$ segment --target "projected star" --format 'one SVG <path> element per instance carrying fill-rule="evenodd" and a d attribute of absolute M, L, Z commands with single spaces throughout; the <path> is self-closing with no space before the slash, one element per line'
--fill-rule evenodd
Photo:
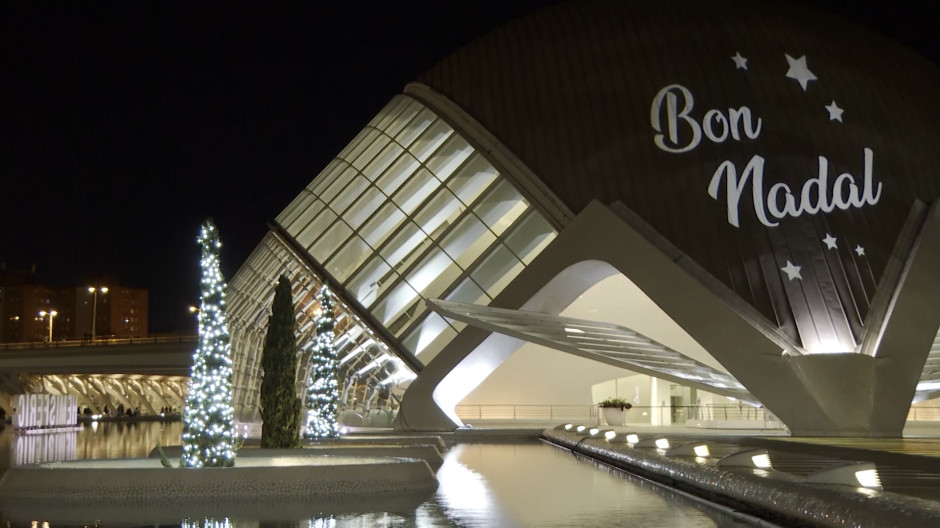
<path fill-rule="evenodd" d="M 831 235 L 832 234 L 827 233 L 826 237 L 822 240 L 826 245 L 828 249 L 837 249 L 837 239 Z"/>
<path fill-rule="evenodd" d="M 746 63 L 747 63 L 747 59 L 741 56 L 739 52 L 736 52 L 736 55 L 730 58 L 735 62 L 737 69 L 741 69 L 746 70 L 748 69 Z"/>
<path fill-rule="evenodd" d="M 799 266 L 795 266 L 791 261 L 787 260 L 787 266 L 780 268 L 787 276 L 790 281 L 796 279 L 803 280 L 800 273 L 801 267 Z"/>
<path fill-rule="evenodd" d="M 865 254 L 865 250 L 862 246 L 858 245 L 857 245 L 854 251 L 856 252 L 858 256 L 864 256 Z"/>
<path fill-rule="evenodd" d="M 842 123 L 842 115 L 845 109 L 839 108 L 836 104 L 834 99 L 831 104 L 825 107 L 829 114 L 830 121 L 836 120 Z"/>
<path fill-rule="evenodd" d="M 797 59 L 795 59 L 787 54 L 785 55 L 789 68 L 785 76 L 797 80 L 805 93 L 807 89 L 808 82 L 817 78 L 808 68 L 805 55 Z"/>

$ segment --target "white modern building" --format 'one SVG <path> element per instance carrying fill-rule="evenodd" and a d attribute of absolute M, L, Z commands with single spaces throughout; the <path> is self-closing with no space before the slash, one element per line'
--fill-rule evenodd
<path fill-rule="evenodd" d="M 276 282 L 282 273 L 291 279 L 297 304 L 302 377 L 315 335 L 316 293 L 326 283 L 339 299 L 337 331 L 344 419 L 411 430 L 448 430 L 459 426 L 458 404 L 595 404 L 600 396 L 615 394 L 646 408 L 736 401 L 770 410 L 796 434 L 899 436 L 912 401 L 930 400 L 940 389 L 940 99 L 940 68 L 896 44 L 831 15 L 777 3 L 726 1 L 688 3 L 676 0 L 648 4 L 632 2 L 565 3 L 522 18 L 459 50 L 396 95 L 272 222 L 269 232 L 230 282 L 229 315 L 234 351 L 237 418 L 257 421 L 261 350 Z"/>

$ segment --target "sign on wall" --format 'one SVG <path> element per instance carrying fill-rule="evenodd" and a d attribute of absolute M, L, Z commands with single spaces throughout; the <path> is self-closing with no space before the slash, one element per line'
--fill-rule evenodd
<path fill-rule="evenodd" d="M 77 425 L 77 395 L 23 394 L 14 396 L 14 407 L 15 411 L 12 420 L 15 429 L 23 430 L 38 429 L 48 429 L 64 427 L 73 427 Z"/>

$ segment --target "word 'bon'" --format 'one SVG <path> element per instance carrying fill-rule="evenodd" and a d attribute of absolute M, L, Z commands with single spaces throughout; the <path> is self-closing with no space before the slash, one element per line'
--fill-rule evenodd
<path fill-rule="evenodd" d="M 723 143 L 730 135 L 735 141 L 740 141 L 743 135 L 750 139 L 755 139 L 761 134 L 762 120 L 758 117 L 755 123 L 750 108 L 743 106 L 737 109 L 729 107 L 727 117 L 720 111 L 716 109 L 707 110 L 700 125 L 690 114 L 694 106 L 694 99 L 690 90 L 680 84 L 672 84 L 661 89 L 653 99 L 650 116 L 652 128 L 658 133 L 654 137 L 654 143 L 662 150 L 672 153 L 680 153 L 689 152 L 699 145 L 703 135 L 714 143 Z M 679 143 L 680 126 L 688 129 L 689 141 L 684 146 Z M 665 122 L 667 134 L 663 132 L 663 107 L 665 103 Z M 682 111 L 678 111 L 680 94 L 683 102 Z"/>

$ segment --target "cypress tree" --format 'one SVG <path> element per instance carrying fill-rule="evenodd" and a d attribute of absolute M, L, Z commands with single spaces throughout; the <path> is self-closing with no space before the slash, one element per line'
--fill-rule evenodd
<path fill-rule="evenodd" d="M 279 279 L 272 305 L 272 309 L 262 354 L 263 377 L 260 389 L 261 416 L 263 420 L 261 442 L 261 448 L 292 448 L 301 446 L 299 435 L 302 409 L 301 399 L 297 396 L 296 377 L 298 364 L 295 331 L 295 310 L 292 300 L 290 279 L 282 275 Z"/>

